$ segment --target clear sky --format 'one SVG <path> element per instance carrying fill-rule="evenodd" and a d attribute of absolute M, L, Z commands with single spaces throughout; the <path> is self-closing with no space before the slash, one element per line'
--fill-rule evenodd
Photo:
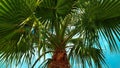
<path fill-rule="evenodd" d="M 113 54 L 109 53 L 106 53 L 105 57 L 106 55 L 106 61 L 108 64 L 110 68 L 120 68 L 120 54 L 118 53 L 111 53 Z"/>

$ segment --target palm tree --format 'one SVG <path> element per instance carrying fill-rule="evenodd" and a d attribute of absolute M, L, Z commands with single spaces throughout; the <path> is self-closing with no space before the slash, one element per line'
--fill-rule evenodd
<path fill-rule="evenodd" d="M 105 60 L 105 57 L 103 53 L 103 47 L 108 47 L 111 52 L 116 51 L 114 52 L 119 52 L 119 49 L 117 41 L 120 41 L 120 10 L 120 0 L 0 0 L 0 59 L 3 63 L 5 62 L 11 65 L 14 63 L 17 65 L 23 62 L 28 62 L 28 66 L 34 68 L 35 64 L 39 62 L 42 57 L 44 57 L 44 61 L 40 66 L 40 68 L 69 68 L 73 66 L 84 68 L 85 68 L 87 63 L 90 68 L 94 67 L 98 68 L 102 68 L 102 64 L 103 64 L 107 67 Z M 106 41 L 109 45 L 109 46 L 106 45 L 102 45 L 99 39 L 101 38 Z M 32 65 L 32 61 L 31 59 L 35 57 L 35 56 L 37 52 L 38 57 L 34 63 Z M 52 55 L 52 58 L 46 58 L 46 54 Z"/>

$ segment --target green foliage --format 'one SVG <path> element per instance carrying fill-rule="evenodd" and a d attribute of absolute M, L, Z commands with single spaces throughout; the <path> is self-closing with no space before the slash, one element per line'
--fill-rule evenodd
<path fill-rule="evenodd" d="M 33 36 L 31 31 L 29 31 L 33 28 L 27 24 L 31 24 L 30 23 L 31 20 L 33 24 L 33 18 L 32 20 L 31 16 L 33 13 L 36 7 L 36 1 L 28 0 L 27 1 L 23 0 L 16 1 L 14 0 L 0 0 L 0 52 L 1 54 L 0 59 L 2 60 L 9 61 L 8 63 L 13 61 L 16 60 L 18 64 L 23 57 L 26 59 L 24 60 L 28 60 L 27 58 L 32 56 L 32 52 L 34 52 L 33 45 L 33 40 L 31 36 Z M 27 42 L 29 43 L 26 43 Z"/>
<path fill-rule="evenodd" d="M 54 20 L 59 17 L 63 17 L 63 18 L 68 14 L 69 14 L 71 10 L 74 3 L 74 1 L 72 0 L 43 0 L 41 3 L 41 5 L 40 3 L 36 10 L 35 13 L 36 11 L 36 16 L 42 20 L 42 21 L 49 20 L 53 21 Z"/>
<path fill-rule="evenodd" d="M 120 1 L 118 0 L 0 0 L 0 60 L 3 62 L 9 61 L 8 64 L 12 62 L 16 62 L 16 64 L 18 64 L 22 62 L 28 62 L 28 64 L 31 64 L 31 58 L 34 58 L 36 54 L 36 50 L 39 57 L 36 61 L 33 66 L 44 56 L 45 62 L 41 65 L 45 68 L 50 61 L 50 59 L 46 60 L 46 54 L 49 53 L 53 53 L 56 48 L 60 48 L 65 49 L 67 50 L 69 59 L 71 64 L 75 65 L 76 64 L 81 67 L 85 68 L 86 64 L 87 64 L 91 67 L 102 68 L 102 63 L 106 65 L 102 47 L 105 46 L 105 47 L 109 47 L 111 52 L 112 51 L 119 52 L 120 30 Z M 109 45 L 101 45 L 100 39 L 102 36 Z"/>

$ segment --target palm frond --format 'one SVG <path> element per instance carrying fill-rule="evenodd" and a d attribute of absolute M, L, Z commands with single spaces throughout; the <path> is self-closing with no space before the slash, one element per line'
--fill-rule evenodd
<path fill-rule="evenodd" d="M 120 40 L 120 36 L 119 38 L 120 33 L 120 29 L 119 31 L 120 25 L 120 8 L 119 10 L 120 6 L 120 1 L 118 0 L 104 0 L 106 1 L 100 0 L 79 0 L 79 6 L 80 10 L 79 10 L 81 13 L 81 18 L 80 16 L 81 20 L 80 21 L 82 24 L 81 28 L 83 32 L 83 36 L 85 39 L 83 40 L 87 42 L 84 43 L 90 45 L 87 43 L 93 43 L 91 40 L 95 41 L 94 42 L 95 43 L 98 44 L 98 47 L 101 48 L 99 40 L 99 37 L 103 37 L 101 36 L 103 35 L 109 45 L 111 51 L 119 51 L 118 45 L 116 40 L 115 40 L 116 38 L 119 42 Z M 101 33 L 101 35 L 98 34 Z"/>
<path fill-rule="evenodd" d="M 104 59 L 105 59 L 105 57 L 101 49 L 95 48 L 96 47 L 85 46 L 82 41 L 82 39 L 79 39 L 79 42 L 78 39 L 73 39 L 72 41 L 71 39 L 71 43 L 72 47 L 71 45 L 70 50 L 68 54 L 69 54 L 70 63 L 71 63 L 73 67 L 75 66 L 79 68 L 79 67 L 86 68 L 87 66 L 87 65 L 92 68 L 94 67 L 98 68 L 102 68 L 101 64 L 102 66 L 102 64 L 106 65 L 107 68 L 107 65 Z"/>
<path fill-rule="evenodd" d="M 65 16 L 70 13 L 71 10 L 74 3 L 74 0 L 43 0 L 39 6 L 37 8 L 36 12 L 36 16 L 43 21 L 48 20 L 52 21 L 50 20 L 54 21 L 57 17 L 63 17 L 63 20 Z"/>
<path fill-rule="evenodd" d="M 0 55 L 1 53 L 0 58 L 1 58 L 0 60 L 5 60 L 0 62 L 9 61 L 8 63 L 14 61 L 18 64 L 19 63 L 20 63 L 22 58 L 24 57 L 26 61 L 30 60 L 30 58 L 32 58 L 34 50 L 33 45 L 33 39 L 30 39 L 34 37 L 31 30 L 32 30 L 33 26 L 33 25 L 35 21 L 31 15 L 33 15 L 33 13 L 36 7 L 36 0 L 33 1 L 31 0 L 24 1 L 24 0 L 17 1 L 13 0 L 1 0 L 0 3 Z"/>

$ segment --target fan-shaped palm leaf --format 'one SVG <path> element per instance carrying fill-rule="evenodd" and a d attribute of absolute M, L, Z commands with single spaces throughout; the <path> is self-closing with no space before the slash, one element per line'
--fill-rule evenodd
<path fill-rule="evenodd" d="M 32 16 L 34 11 L 36 7 L 36 2 L 37 4 L 36 0 L 32 1 L 33 0 L 26 0 L 28 1 L 22 0 L 17 1 L 13 0 L 1 0 L 0 3 L 0 48 L 1 56 L 0 56 L 2 60 L 3 60 L 3 59 L 7 61 L 7 60 L 11 60 L 10 62 L 15 60 L 16 58 L 17 62 L 17 63 L 21 61 L 20 60 L 24 57 L 24 58 L 31 58 L 32 56 L 33 51 L 34 53 L 33 44 L 33 39 L 31 39 L 31 35 L 33 38 L 34 36 L 32 33 L 32 31 L 33 25 L 35 21 Z M 27 60 L 29 59 L 25 59 Z"/>
<path fill-rule="evenodd" d="M 108 43 L 109 44 L 110 50 L 112 50 L 113 52 L 113 50 L 117 51 L 118 49 L 118 45 L 116 40 L 120 41 L 120 36 L 119 38 L 120 33 L 120 29 L 119 31 L 120 25 L 119 26 L 120 22 L 119 18 L 120 14 L 119 11 L 120 13 L 119 7 L 120 9 L 120 1 L 118 0 L 104 0 L 106 1 L 100 0 L 80 0 L 79 3 L 80 10 L 79 10 L 81 13 L 81 18 L 80 16 L 82 24 L 81 29 L 82 27 L 83 33 L 84 35 L 82 36 L 86 39 L 83 41 L 87 41 L 88 42 L 84 44 L 88 44 L 89 46 L 90 42 L 92 43 L 96 41 L 97 45 L 101 44 L 99 43 L 98 43 L 99 38 L 100 37 L 104 36 L 104 37 Z M 98 38 L 98 34 L 99 36 Z M 93 40 L 92 42 L 91 40 Z"/>

